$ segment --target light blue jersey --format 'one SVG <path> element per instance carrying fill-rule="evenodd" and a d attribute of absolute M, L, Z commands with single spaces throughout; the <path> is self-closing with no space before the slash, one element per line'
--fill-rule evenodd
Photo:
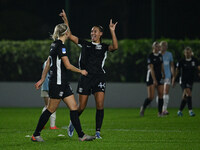
<path fill-rule="evenodd" d="M 41 90 L 44 91 L 49 91 L 49 78 L 50 76 L 49 71 L 46 76 L 45 80 L 42 85 Z M 46 62 L 46 60 L 43 65 L 43 70 L 45 68 Z"/>
<path fill-rule="evenodd" d="M 172 53 L 167 51 L 166 51 L 163 56 L 164 71 L 165 73 L 165 79 L 171 79 L 171 74 L 172 76 L 171 71 L 171 62 L 173 62 L 173 60 Z"/>

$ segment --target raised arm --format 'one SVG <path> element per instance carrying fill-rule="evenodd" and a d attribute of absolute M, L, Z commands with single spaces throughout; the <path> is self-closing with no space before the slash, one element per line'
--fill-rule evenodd
<path fill-rule="evenodd" d="M 118 49 L 118 43 L 117 38 L 115 33 L 115 29 L 118 22 L 117 21 L 114 25 L 112 22 L 112 20 L 111 18 L 109 26 L 112 38 L 112 45 L 109 45 L 108 49 L 109 51 L 113 51 Z"/>
<path fill-rule="evenodd" d="M 50 68 L 50 59 L 49 56 L 46 62 L 46 64 L 43 70 L 41 78 L 35 85 L 35 88 L 38 90 L 41 86 L 43 83 Z"/>
<path fill-rule="evenodd" d="M 60 16 L 61 16 L 64 22 L 68 27 L 69 29 L 68 28 L 69 34 L 69 38 L 73 43 L 78 44 L 78 37 L 77 37 L 73 35 L 72 34 L 70 29 L 69 24 L 66 13 L 65 12 L 63 8 L 62 11 L 59 15 Z"/>

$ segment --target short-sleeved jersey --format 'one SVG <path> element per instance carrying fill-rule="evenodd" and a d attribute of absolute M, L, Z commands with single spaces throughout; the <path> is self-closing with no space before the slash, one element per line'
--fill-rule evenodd
<path fill-rule="evenodd" d="M 160 79 L 162 78 L 162 74 L 161 70 L 163 61 L 162 55 L 161 54 L 157 54 L 151 53 L 148 58 L 147 61 L 148 65 L 151 64 L 153 64 L 153 66 L 155 74 L 156 79 Z M 151 77 L 150 69 L 149 65 L 148 68 L 147 77 L 149 76 Z"/>
<path fill-rule="evenodd" d="M 193 83 L 195 72 L 197 68 L 199 65 L 199 63 L 196 58 L 192 57 L 192 58 L 188 60 L 184 58 L 185 59 L 182 59 L 178 62 L 176 66 L 177 66 L 177 67 L 180 71 L 180 84 L 185 82 L 192 83 Z"/>
<path fill-rule="evenodd" d="M 78 47 L 79 45 L 82 49 L 79 58 L 79 65 L 80 69 L 84 69 L 87 70 L 88 73 L 99 74 L 104 74 L 105 72 L 105 70 L 103 69 L 106 58 L 107 57 L 108 45 L 103 43 L 97 44 L 93 42 L 89 42 L 82 39 L 79 39 L 78 42 Z"/>
<path fill-rule="evenodd" d="M 171 52 L 166 51 L 162 56 L 163 56 L 164 71 L 165 73 L 165 79 L 171 79 L 171 74 L 172 76 L 171 71 L 171 62 L 173 62 L 173 57 Z"/>
<path fill-rule="evenodd" d="M 49 71 L 46 76 L 45 80 L 42 85 L 41 88 L 42 91 L 49 91 L 49 78 L 50 76 Z M 43 69 L 44 69 L 46 65 L 46 60 L 43 65 Z"/>
<path fill-rule="evenodd" d="M 64 65 L 60 57 L 67 56 L 67 51 L 65 45 L 61 43 L 63 42 L 60 40 L 56 40 L 51 44 L 50 51 L 50 77 L 49 84 L 54 84 L 61 85 L 66 84 L 68 83 L 68 79 L 69 75 L 68 76 L 68 71 Z"/>

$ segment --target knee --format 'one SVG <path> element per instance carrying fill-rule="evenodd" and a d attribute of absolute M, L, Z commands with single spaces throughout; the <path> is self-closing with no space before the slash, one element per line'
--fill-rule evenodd
<path fill-rule="evenodd" d="M 57 108 L 48 106 L 47 109 L 52 113 L 53 113 L 57 110 L 55 109 Z"/>
<path fill-rule="evenodd" d="M 104 103 L 103 102 L 99 102 L 96 104 L 96 108 L 99 109 L 103 109 L 104 107 Z"/>

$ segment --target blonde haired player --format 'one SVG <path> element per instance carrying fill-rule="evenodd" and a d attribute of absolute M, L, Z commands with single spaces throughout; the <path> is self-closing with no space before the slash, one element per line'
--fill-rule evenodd
<path fill-rule="evenodd" d="M 169 93 L 171 82 L 175 75 L 174 70 L 174 65 L 173 56 L 171 52 L 167 51 L 168 47 L 168 43 L 165 41 L 161 41 L 160 44 L 160 53 L 161 53 L 163 57 L 163 61 L 165 77 L 164 81 L 163 98 L 163 106 L 162 110 L 163 115 L 168 115 L 169 113 L 167 109 L 168 108 L 169 98 Z M 157 100 L 158 102 L 158 98 L 157 96 Z"/>

